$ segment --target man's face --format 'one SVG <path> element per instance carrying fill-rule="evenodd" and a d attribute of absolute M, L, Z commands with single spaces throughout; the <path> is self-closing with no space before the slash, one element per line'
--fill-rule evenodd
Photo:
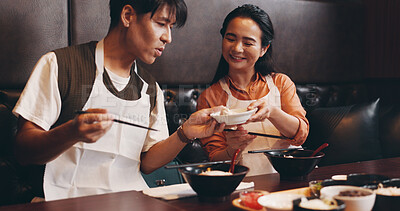
<path fill-rule="evenodd" d="M 144 62 L 148 64 L 152 64 L 157 57 L 161 56 L 164 49 L 167 43 L 171 43 L 172 39 L 171 35 L 171 31 L 172 27 L 175 22 L 175 16 L 170 14 L 170 6 L 161 6 L 154 14 L 152 18 L 150 13 L 145 14 L 136 18 L 131 22 L 124 40 L 126 44 L 127 50 L 135 59 L 138 58 Z"/>

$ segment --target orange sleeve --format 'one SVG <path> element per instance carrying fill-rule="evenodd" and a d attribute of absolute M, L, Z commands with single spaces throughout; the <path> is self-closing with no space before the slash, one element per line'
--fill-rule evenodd
<path fill-rule="evenodd" d="M 308 135 L 309 131 L 309 122 L 305 116 L 306 112 L 301 104 L 300 100 L 297 94 L 295 85 L 291 79 L 285 74 L 277 73 L 274 78 L 275 78 L 275 83 L 279 90 L 281 95 L 281 104 L 282 110 L 298 119 L 300 124 L 297 132 L 292 143 L 293 144 L 298 146 L 302 145 L 305 141 Z"/>

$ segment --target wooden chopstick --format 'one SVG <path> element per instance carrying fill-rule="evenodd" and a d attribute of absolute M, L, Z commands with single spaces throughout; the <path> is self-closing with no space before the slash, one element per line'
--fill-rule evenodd
<path fill-rule="evenodd" d="M 119 123 L 128 125 L 141 128 L 150 130 L 155 131 L 159 131 L 159 130 L 151 128 L 136 124 L 120 120 L 116 119 L 111 120 L 118 123 Z M 94 113 L 92 112 L 84 111 L 81 110 L 79 111 L 74 112 L 77 114 L 81 114 Z"/>
<path fill-rule="evenodd" d="M 280 136 L 268 134 L 257 133 L 253 132 L 247 132 L 249 133 L 247 134 L 260 136 L 267 137 L 281 139 L 291 139 L 293 138 L 289 138 L 284 136 Z M 235 131 L 237 130 L 229 129 L 224 129 L 224 131 Z"/>

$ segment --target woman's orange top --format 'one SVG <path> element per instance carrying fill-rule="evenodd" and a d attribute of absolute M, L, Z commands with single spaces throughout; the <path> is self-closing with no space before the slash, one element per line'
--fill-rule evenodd
<path fill-rule="evenodd" d="M 297 118 L 300 124 L 297 132 L 291 144 L 299 146 L 304 143 L 308 135 L 309 129 L 309 123 L 305 116 L 306 112 L 302 106 L 299 98 L 296 93 L 296 89 L 295 85 L 287 75 L 280 73 L 272 73 L 271 76 L 281 95 L 281 109 L 287 113 Z M 248 91 L 241 89 L 233 82 L 229 76 L 225 76 L 225 79 L 234 97 L 240 100 L 255 100 L 263 97 L 269 93 L 267 82 L 264 76 L 258 73 L 257 73 L 255 81 L 250 84 Z M 197 110 L 223 105 L 225 106 L 229 95 L 222 89 L 221 85 L 217 82 L 202 92 L 198 100 Z M 215 153 L 226 149 L 227 145 L 223 133 L 216 133 L 212 136 L 201 140 L 204 149 L 209 153 L 210 160 L 212 160 Z"/>

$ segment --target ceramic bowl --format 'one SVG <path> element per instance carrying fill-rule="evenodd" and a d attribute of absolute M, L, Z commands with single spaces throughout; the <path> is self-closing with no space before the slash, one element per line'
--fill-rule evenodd
<path fill-rule="evenodd" d="M 395 192 L 390 192 L 390 194 L 384 192 L 388 191 L 387 190 L 383 192 L 383 191 L 379 189 L 375 190 L 376 196 L 376 201 L 374 206 L 374 210 L 395 210 L 399 209 L 400 205 L 400 195 L 397 194 L 400 189 L 400 178 L 393 178 L 395 179 L 390 179 L 383 182 L 382 181 L 383 188 L 389 188 L 389 187 L 393 188 L 397 188 Z"/>
<path fill-rule="evenodd" d="M 257 110 L 258 109 L 247 110 L 247 108 L 242 108 L 238 109 L 231 109 L 229 114 L 222 114 L 219 112 L 213 113 L 209 115 L 218 121 L 217 122 L 221 123 L 225 123 L 227 125 L 233 125 L 242 124 L 246 122 Z"/>
<path fill-rule="evenodd" d="M 346 207 L 344 202 L 339 200 L 334 200 L 336 199 L 329 200 L 334 202 L 336 206 L 335 207 L 330 209 L 322 208 L 318 209 L 317 207 L 309 208 L 302 207 L 301 204 L 303 198 L 299 198 L 301 199 L 295 199 L 293 202 L 293 210 L 296 211 L 318 211 L 322 210 L 339 211 L 343 211 L 345 208 Z M 313 197 L 308 197 L 307 200 L 320 200 L 319 198 Z"/>
<path fill-rule="evenodd" d="M 325 155 L 323 152 L 319 152 L 316 156 L 310 157 L 314 150 L 302 150 L 298 149 L 300 150 L 276 151 L 263 153 L 266 155 L 276 171 L 280 174 L 281 179 L 288 180 L 304 180 L 309 173 L 314 169 L 319 162 Z"/>
<path fill-rule="evenodd" d="M 249 168 L 245 166 L 240 165 L 236 165 L 234 171 L 232 175 L 217 176 L 205 175 L 199 175 L 203 172 L 210 168 L 210 170 L 218 170 L 228 172 L 231 164 L 219 164 L 203 167 L 188 167 L 180 168 L 179 170 L 185 180 L 197 194 L 200 199 L 204 201 L 224 201 L 226 197 L 230 195 L 239 185 L 249 170 Z"/>
<path fill-rule="evenodd" d="M 271 194 L 265 195 L 258 198 L 258 203 L 264 207 L 269 211 L 291 211 L 293 208 L 293 200 L 303 197 L 304 196 L 299 194 L 279 193 L 273 193 Z"/>
<path fill-rule="evenodd" d="M 320 192 L 321 194 L 321 198 L 332 198 L 338 200 L 340 200 L 344 202 L 346 206 L 345 211 L 371 211 L 374 205 L 376 196 L 373 190 L 366 188 L 354 186 L 342 185 L 336 185 L 338 186 L 333 186 L 323 187 Z M 355 192 L 362 193 L 365 195 L 361 196 L 340 196 L 338 195 L 342 192 Z"/>

